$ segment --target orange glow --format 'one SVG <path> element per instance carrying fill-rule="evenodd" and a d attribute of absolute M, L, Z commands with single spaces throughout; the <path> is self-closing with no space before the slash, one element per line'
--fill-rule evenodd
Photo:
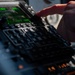
<path fill-rule="evenodd" d="M 23 65 L 19 65 L 18 67 L 19 69 L 23 69 L 25 67 Z"/>
<path fill-rule="evenodd" d="M 58 67 L 61 68 L 60 64 Z"/>
<path fill-rule="evenodd" d="M 62 64 L 62 68 L 65 68 L 66 66 L 66 64 Z"/>
<path fill-rule="evenodd" d="M 56 70 L 54 66 L 51 67 L 51 68 L 53 71 Z"/>
<path fill-rule="evenodd" d="M 50 71 L 52 71 L 50 67 L 47 69 Z"/>

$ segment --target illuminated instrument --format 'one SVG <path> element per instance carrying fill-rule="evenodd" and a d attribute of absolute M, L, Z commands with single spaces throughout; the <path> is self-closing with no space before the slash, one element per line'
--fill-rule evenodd
<path fill-rule="evenodd" d="M 35 11 L 31 8 L 33 7 L 28 6 L 26 2 L 21 1 L 19 2 L 1 2 L 0 5 L 0 67 L 1 65 L 0 72 L 1 73 L 0 75 L 69 75 L 73 74 L 75 69 L 74 60 L 74 50 L 69 46 L 68 42 L 63 39 L 57 32 L 54 28 L 53 26 L 46 25 L 46 23 L 45 22 L 41 20 L 41 18 L 36 16 L 35 13 Z"/>

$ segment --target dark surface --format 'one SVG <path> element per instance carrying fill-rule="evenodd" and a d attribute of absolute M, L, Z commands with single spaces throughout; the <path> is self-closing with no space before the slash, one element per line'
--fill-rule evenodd
<path fill-rule="evenodd" d="M 3 73 L 5 75 L 59 75 L 65 75 L 69 72 L 71 71 L 71 72 L 75 71 L 75 67 L 74 66 L 75 60 L 71 58 L 74 54 L 74 50 L 70 47 L 69 43 L 65 40 L 57 33 L 56 29 L 52 26 L 46 25 L 45 22 L 42 21 L 40 17 L 39 19 L 35 14 L 34 10 L 24 3 L 24 2 L 18 5 L 19 6 L 23 9 L 22 10 L 21 12 L 24 12 L 25 15 L 22 14 L 22 16 L 24 16 L 32 22 L 20 23 L 21 22 L 16 23 L 11 22 L 11 24 L 7 22 L 8 18 L 10 19 L 11 17 L 14 19 L 15 19 L 13 15 L 13 17 L 9 14 L 6 16 L 7 15 L 5 11 L 5 17 L 2 17 L 0 21 L 1 26 L 0 29 L 0 61 L 1 71 L 0 73 Z M 10 6 L 10 9 L 8 8 L 8 9 L 10 13 L 10 10 L 13 6 Z M 8 7 L 9 7 L 9 3 L 8 5 L 5 7 Z M 13 5 L 15 6 L 17 5 Z M 20 17 L 21 19 L 21 16 Z"/>

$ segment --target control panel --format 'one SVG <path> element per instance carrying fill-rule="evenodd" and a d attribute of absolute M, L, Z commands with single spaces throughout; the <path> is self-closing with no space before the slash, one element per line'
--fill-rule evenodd
<path fill-rule="evenodd" d="M 26 2 L 22 1 L 18 2 L 1 2 L 0 5 L 0 68 L 0 74 L 3 75 L 71 75 L 75 74 L 75 59 L 74 52 L 73 48 L 70 47 L 69 43 L 65 40 L 57 33 L 56 29 L 52 26 L 46 25 L 46 23 L 39 17 L 35 15 L 35 12 L 31 6 L 28 6 Z"/>

